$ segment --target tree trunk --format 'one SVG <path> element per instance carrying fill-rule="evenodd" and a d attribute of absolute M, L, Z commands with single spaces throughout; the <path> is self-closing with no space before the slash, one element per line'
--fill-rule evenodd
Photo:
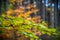
<path fill-rule="evenodd" d="M 39 10 L 38 14 L 36 15 L 42 16 L 42 9 L 43 11 L 42 7 L 43 9 L 42 4 L 42 0 L 36 0 L 37 2 L 37 7 Z"/>
<path fill-rule="evenodd" d="M 43 19 L 45 22 L 46 18 L 46 0 L 44 0 L 43 7 Z"/>
<path fill-rule="evenodd" d="M 54 26 L 54 14 L 52 10 L 55 8 L 52 8 L 52 0 L 50 0 L 50 27 L 53 28 Z"/>
<path fill-rule="evenodd" d="M 54 24 L 56 29 L 58 25 L 58 0 L 54 0 L 54 15 L 55 19 L 54 17 L 55 23 Z"/>

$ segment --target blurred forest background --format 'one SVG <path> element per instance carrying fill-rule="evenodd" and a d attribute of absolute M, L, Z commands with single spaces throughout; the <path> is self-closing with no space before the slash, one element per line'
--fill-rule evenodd
<path fill-rule="evenodd" d="M 60 40 L 60 0 L 25 0 L 21 3 L 20 1 L 20 3 L 16 3 L 15 1 L 15 4 L 16 5 L 11 6 L 13 5 L 11 4 L 14 4 L 14 3 L 12 3 L 11 3 L 7 0 L 0 0 L 0 15 L 4 13 L 10 8 L 14 9 L 19 7 L 19 6 L 23 5 L 25 9 L 26 7 L 26 5 L 30 3 L 30 4 L 34 4 L 34 7 L 38 9 L 39 9 L 39 11 L 34 13 L 34 14 L 29 15 L 32 17 L 37 16 L 41 16 L 42 20 L 46 22 L 47 23 L 49 28 L 56 28 L 58 33 L 57 32 L 57 36 L 54 35 L 53 37 L 52 35 L 50 39 L 45 36 L 47 35 L 41 36 L 41 39 L 43 40 Z M 12 2 L 14 0 L 9 0 Z M 18 0 L 16 0 L 16 1 L 17 1 Z M 46 38 L 45 39 L 45 37 L 46 37 Z M 53 38 L 54 39 L 52 39 L 52 38 Z M 7 38 L 7 40 L 8 40 L 8 39 Z M 14 6 L 14 8 L 13 7 Z"/>
<path fill-rule="evenodd" d="M 49 26 L 57 27 L 59 25 L 60 15 L 59 17 L 60 13 L 59 15 L 60 11 L 59 13 L 60 9 L 60 0 L 27 0 L 30 1 L 30 3 L 35 3 L 37 9 L 38 7 L 40 10 L 40 12 L 37 12 L 39 13 L 35 15 L 41 15 L 43 20 L 44 20 L 49 23 Z M 0 0 L 0 14 L 6 10 L 7 10 L 8 7 L 10 3 L 9 4 L 8 0 Z M 25 0 L 26 3 L 28 1 L 26 0 Z"/>

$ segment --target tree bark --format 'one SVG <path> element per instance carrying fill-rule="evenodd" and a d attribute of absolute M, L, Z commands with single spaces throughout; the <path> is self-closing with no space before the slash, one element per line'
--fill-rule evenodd
<path fill-rule="evenodd" d="M 50 0 L 50 27 L 53 28 L 54 26 L 54 14 L 52 10 L 55 8 L 52 8 L 52 0 Z"/>
<path fill-rule="evenodd" d="M 54 24 L 56 29 L 58 25 L 58 0 L 54 0 L 54 18 L 55 16 L 54 21 L 55 23 Z"/>
<path fill-rule="evenodd" d="M 44 0 L 43 7 L 43 20 L 46 21 L 46 0 Z"/>

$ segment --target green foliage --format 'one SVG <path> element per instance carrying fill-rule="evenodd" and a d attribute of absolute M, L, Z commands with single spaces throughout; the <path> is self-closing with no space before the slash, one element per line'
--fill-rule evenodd
<path fill-rule="evenodd" d="M 34 23 L 28 20 L 21 17 L 15 17 L 11 16 L 7 17 L 3 15 L 3 16 L 0 17 L 0 28 L 4 28 L 8 30 L 12 28 L 15 30 L 18 30 L 16 31 L 20 32 L 20 34 L 28 38 L 28 37 L 32 40 L 38 40 L 38 35 L 37 37 L 35 33 L 36 33 L 36 31 L 43 33 L 40 35 L 46 34 L 51 35 L 52 34 L 56 34 L 56 29 L 52 28 L 52 29 L 45 26 L 44 25 L 45 22 L 41 23 Z M 0 30 L 1 33 L 5 31 L 2 31 Z M 33 27 L 33 31 L 32 29 Z M 33 32 L 34 30 L 35 32 Z"/>

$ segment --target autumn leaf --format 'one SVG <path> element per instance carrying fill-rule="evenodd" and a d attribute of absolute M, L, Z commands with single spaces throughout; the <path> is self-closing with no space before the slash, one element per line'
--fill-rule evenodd
<path fill-rule="evenodd" d="M 11 10 L 9 10 L 5 13 L 7 13 L 7 15 L 11 15 L 13 12 L 13 10 L 9 9 Z"/>

